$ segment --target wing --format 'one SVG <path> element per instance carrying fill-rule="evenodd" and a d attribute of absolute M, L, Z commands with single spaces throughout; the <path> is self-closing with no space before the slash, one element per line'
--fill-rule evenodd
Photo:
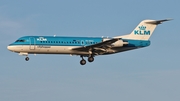
<path fill-rule="evenodd" d="M 105 49 L 111 46 L 111 44 L 121 39 L 119 38 L 115 38 L 113 39 L 112 39 L 99 43 L 87 46 L 77 47 L 79 48 L 74 48 L 71 50 L 81 51 L 85 51 L 87 52 L 92 51 L 94 52 L 97 51 L 95 52 L 100 51 L 105 51 Z"/>

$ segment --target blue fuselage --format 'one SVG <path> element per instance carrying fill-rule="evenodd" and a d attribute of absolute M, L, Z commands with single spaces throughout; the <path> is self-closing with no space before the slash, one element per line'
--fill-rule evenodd
<path fill-rule="evenodd" d="M 14 52 L 21 53 L 26 53 L 47 54 L 73 54 L 77 55 L 84 54 L 90 54 L 87 52 L 80 51 L 82 52 L 75 51 L 72 51 L 73 48 L 78 47 L 84 47 L 97 44 L 103 42 L 104 39 L 109 40 L 113 38 L 90 37 L 68 37 L 50 36 L 26 36 L 20 38 L 16 41 L 8 46 L 8 49 Z M 129 44 L 122 46 L 124 47 L 119 47 L 113 48 L 113 47 L 110 49 L 114 51 L 111 53 L 115 53 L 130 50 L 142 47 L 145 47 L 150 45 L 150 41 L 148 40 L 136 40 L 120 39 L 126 42 Z M 111 54 L 109 51 L 107 54 Z M 105 52 L 104 54 L 106 54 Z"/>

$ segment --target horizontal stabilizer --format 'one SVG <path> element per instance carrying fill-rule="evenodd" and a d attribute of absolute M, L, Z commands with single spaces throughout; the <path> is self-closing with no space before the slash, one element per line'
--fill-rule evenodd
<path fill-rule="evenodd" d="M 166 19 L 162 20 L 158 20 L 146 22 L 148 24 L 155 24 L 156 25 L 164 23 L 163 22 L 172 20 L 174 19 Z"/>

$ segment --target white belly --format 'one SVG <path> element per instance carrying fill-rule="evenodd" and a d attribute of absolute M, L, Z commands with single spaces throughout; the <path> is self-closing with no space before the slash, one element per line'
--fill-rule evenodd
<path fill-rule="evenodd" d="M 40 45 L 36 46 L 38 45 L 33 46 L 27 45 L 23 45 L 25 46 L 18 47 L 15 52 L 19 52 L 17 53 L 22 52 L 32 54 L 73 54 L 71 55 L 76 54 L 74 55 L 79 54 L 90 54 L 87 52 L 73 51 L 72 48 L 75 48 L 79 46 L 38 46 Z"/>

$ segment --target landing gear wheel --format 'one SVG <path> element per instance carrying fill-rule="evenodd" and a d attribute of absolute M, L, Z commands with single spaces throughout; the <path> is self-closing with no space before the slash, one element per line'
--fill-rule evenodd
<path fill-rule="evenodd" d="M 94 57 L 88 57 L 88 61 L 91 62 L 95 61 L 94 60 Z"/>
<path fill-rule="evenodd" d="M 86 60 L 82 59 L 80 62 L 81 65 L 85 65 L 86 64 Z"/>
<path fill-rule="evenodd" d="M 29 61 L 29 57 L 26 57 L 25 60 L 28 61 Z"/>

